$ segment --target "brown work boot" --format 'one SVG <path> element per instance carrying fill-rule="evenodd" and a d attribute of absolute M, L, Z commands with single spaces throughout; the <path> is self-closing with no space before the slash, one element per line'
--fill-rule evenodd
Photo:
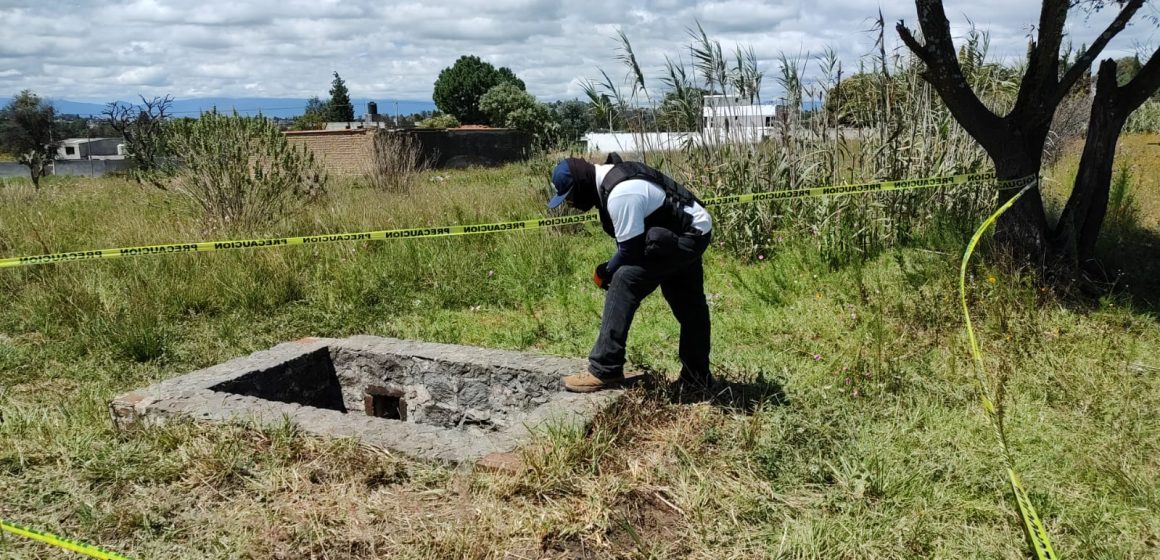
<path fill-rule="evenodd" d="M 562 378 L 566 390 L 570 392 L 581 393 L 586 393 L 609 389 L 620 388 L 635 381 L 640 377 L 639 375 L 629 376 L 621 376 L 610 378 L 601 378 L 594 375 L 589 372 L 583 372 L 566 376 Z"/>

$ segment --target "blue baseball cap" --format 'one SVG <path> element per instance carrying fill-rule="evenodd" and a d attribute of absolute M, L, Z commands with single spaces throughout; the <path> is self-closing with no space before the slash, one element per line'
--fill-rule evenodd
<path fill-rule="evenodd" d="M 547 205 L 549 209 L 553 209 L 564 203 L 574 186 L 574 181 L 566 160 L 560 160 L 554 168 L 551 177 L 551 183 L 555 191 L 556 195 L 551 198 Z"/>

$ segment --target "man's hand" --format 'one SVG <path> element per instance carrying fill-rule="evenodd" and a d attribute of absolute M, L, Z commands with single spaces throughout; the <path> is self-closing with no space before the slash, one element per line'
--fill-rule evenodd
<path fill-rule="evenodd" d="M 611 280 L 607 272 L 607 261 L 597 266 L 594 272 L 593 281 L 596 286 L 607 291 Z"/>

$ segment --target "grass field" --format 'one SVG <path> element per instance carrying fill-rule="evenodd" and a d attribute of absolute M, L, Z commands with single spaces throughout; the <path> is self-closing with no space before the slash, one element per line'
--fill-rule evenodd
<path fill-rule="evenodd" d="M 122 392 L 300 337 L 369 334 L 585 357 L 596 334 L 603 294 L 588 281 L 592 267 L 612 253 L 612 243 L 594 226 L 466 238 L 357 243 L 48 265 L 0 272 L 0 518 L 105 546 L 134 558 L 1028 558 L 1019 517 L 976 394 L 957 296 L 957 273 L 966 235 L 933 232 L 922 240 L 836 269 L 820 257 L 809 237 L 788 236 L 750 265 L 711 250 L 706 266 L 716 373 L 739 390 L 766 398 L 678 405 L 662 391 L 637 390 L 585 434 L 555 429 L 524 450 L 529 472 L 517 475 L 454 469 L 370 451 L 350 441 L 322 441 L 284 429 L 180 424 L 119 434 L 108 419 L 107 402 Z M 1131 274 L 1116 293 L 1095 303 L 1060 301 L 1030 280 L 989 266 L 985 250 L 970 277 L 970 300 L 990 372 L 1003 383 L 1006 427 L 1018 470 L 1063 558 L 1160 558 L 1160 291 L 1155 291 L 1160 229 L 1160 136 L 1132 136 L 1121 142 L 1138 214 L 1108 235 L 1109 262 Z M 208 239 L 195 216 L 172 195 L 114 179 L 49 181 L 41 192 L 10 183 L 0 188 L 0 256 Z M 353 185 L 340 185 L 314 211 L 253 235 L 301 234 L 531 218 L 543 214 L 545 169 L 517 165 L 491 170 L 429 172 L 410 194 L 390 195 Z M 657 295 L 639 313 L 628 348 L 631 365 L 675 378 L 678 327 Z M 62 551 L 0 533 L 0 558 L 59 558 Z M 1048 173 L 1050 186 L 1074 175 L 1075 153 Z"/>

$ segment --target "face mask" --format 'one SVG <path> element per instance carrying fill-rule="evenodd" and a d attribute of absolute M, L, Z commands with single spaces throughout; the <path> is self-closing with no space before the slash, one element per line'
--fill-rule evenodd
<path fill-rule="evenodd" d="M 568 201 L 571 206 L 581 211 L 588 211 L 597 204 L 597 195 L 595 181 L 595 167 L 586 161 L 577 159 L 568 159 L 572 177 L 575 183 Z"/>
<path fill-rule="evenodd" d="M 589 210 L 596 205 L 597 199 L 594 186 L 578 184 L 573 188 L 572 192 L 568 198 L 568 202 L 572 207 L 584 212 Z"/>

